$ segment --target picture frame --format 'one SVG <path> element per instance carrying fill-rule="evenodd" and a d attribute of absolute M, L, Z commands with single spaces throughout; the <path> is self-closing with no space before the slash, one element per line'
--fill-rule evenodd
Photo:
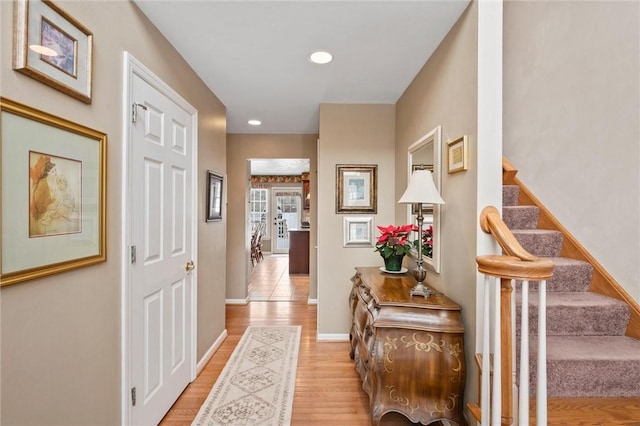
<path fill-rule="evenodd" d="M 223 176 L 212 171 L 207 171 L 207 185 L 206 222 L 222 221 L 222 207 L 223 185 Z"/>
<path fill-rule="evenodd" d="M 467 137 L 466 135 L 448 142 L 447 156 L 448 170 L 449 174 L 467 170 L 467 156 L 468 158 L 467 150 Z"/>
<path fill-rule="evenodd" d="M 377 165 L 368 164 L 360 165 L 354 165 L 336 164 L 336 213 L 377 213 Z"/>
<path fill-rule="evenodd" d="M 49 0 L 14 0 L 14 40 L 13 69 L 37 80 L 51 87 L 88 104 L 92 102 L 92 56 L 93 34 L 88 29 L 58 6 Z"/>
<path fill-rule="evenodd" d="M 373 247 L 374 242 L 373 239 L 373 217 L 369 216 L 360 216 L 356 217 L 343 217 L 343 247 Z"/>
<path fill-rule="evenodd" d="M 0 111 L 2 124 L 1 143 L 1 165 L 2 175 L 0 221 L 2 228 L 2 254 L 0 260 L 0 286 L 10 285 L 103 262 L 106 260 L 106 154 L 107 134 L 4 98 L 0 98 Z"/>
<path fill-rule="evenodd" d="M 416 170 L 421 169 L 428 170 L 433 173 L 434 168 L 433 164 L 413 164 L 411 168 L 412 173 Z M 432 215 L 434 210 L 433 204 L 423 204 L 422 211 L 423 215 Z M 419 204 L 412 204 L 412 214 L 417 215 L 419 212 Z"/>

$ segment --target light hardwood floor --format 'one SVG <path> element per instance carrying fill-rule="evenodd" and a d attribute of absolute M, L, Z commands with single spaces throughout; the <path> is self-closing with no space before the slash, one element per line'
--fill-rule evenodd
<path fill-rule="evenodd" d="M 308 291 L 308 276 L 288 276 L 285 266 L 287 256 L 265 256 L 265 260 L 256 265 L 252 272 L 252 289 L 263 291 L 254 295 L 266 301 L 253 301 L 246 305 L 230 305 L 226 307 L 226 327 L 229 335 L 196 380 L 188 386 L 161 422 L 165 426 L 190 425 L 245 330 L 249 324 L 272 324 L 302 325 L 302 331 L 293 408 L 292 425 L 355 426 L 370 425 L 368 397 L 362 389 L 360 380 L 349 357 L 349 344 L 345 342 L 316 342 L 316 305 L 307 305 Z M 617 398 L 605 400 L 592 399 L 549 400 L 549 425 L 629 425 L 640 426 L 640 398 Z M 383 417 L 383 425 L 412 425 L 401 415 L 391 413 Z M 349 277 L 344 278 L 347 286 Z"/>

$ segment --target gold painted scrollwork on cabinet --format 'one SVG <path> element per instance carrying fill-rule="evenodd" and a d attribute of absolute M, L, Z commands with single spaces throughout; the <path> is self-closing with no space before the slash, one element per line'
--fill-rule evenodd
<path fill-rule="evenodd" d="M 365 268 L 356 268 L 357 272 L 351 279 L 353 285 L 349 301 L 353 319 L 350 333 L 351 345 L 350 355 L 363 382 L 363 389 L 368 392 L 373 425 L 378 425 L 382 417 L 389 412 L 401 413 L 413 422 L 427 424 L 441 420 L 448 420 L 464 426 L 463 401 L 465 377 L 464 332 L 460 306 L 437 291 L 428 298 L 410 296 L 409 291 L 415 283 L 412 276 L 385 274 L 375 267 Z"/>

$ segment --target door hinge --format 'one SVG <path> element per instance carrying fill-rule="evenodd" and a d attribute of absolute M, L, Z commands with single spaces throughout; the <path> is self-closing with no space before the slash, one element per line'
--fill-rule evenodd
<path fill-rule="evenodd" d="M 132 406 L 135 406 L 136 404 L 136 387 L 133 387 L 131 390 L 131 394 Z"/>
<path fill-rule="evenodd" d="M 132 246 L 131 247 L 131 251 L 130 256 L 131 264 L 135 264 L 136 262 L 136 256 L 137 258 L 136 251 L 136 246 L 134 245 Z"/>
<path fill-rule="evenodd" d="M 136 123 L 137 119 L 137 107 L 139 107 L 146 111 L 148 107 L 141 103 L 136 102 L 132 104 L 132 123 Z"/>

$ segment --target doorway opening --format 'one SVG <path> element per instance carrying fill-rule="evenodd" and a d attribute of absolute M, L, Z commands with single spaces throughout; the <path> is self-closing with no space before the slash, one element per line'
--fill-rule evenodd
<path fill-rule="evenodd" d="M 261 251 L 265 254 L 288 254 L 289 247 L 288 240 L 289 231 L 299 229 L 303 222 L 309 222 L 309 204 L 303 201 L 304 192 L 303 177 L 308 176 L 310 165 L 310 159 L 306 158 L 299 159 L 285 158 L 276 159 L 257 158 L 249 160 L 250 175 L 248 224 L 245 236 L 249 242 L 257 227 L 262 228 L 261 243 Z"/>

